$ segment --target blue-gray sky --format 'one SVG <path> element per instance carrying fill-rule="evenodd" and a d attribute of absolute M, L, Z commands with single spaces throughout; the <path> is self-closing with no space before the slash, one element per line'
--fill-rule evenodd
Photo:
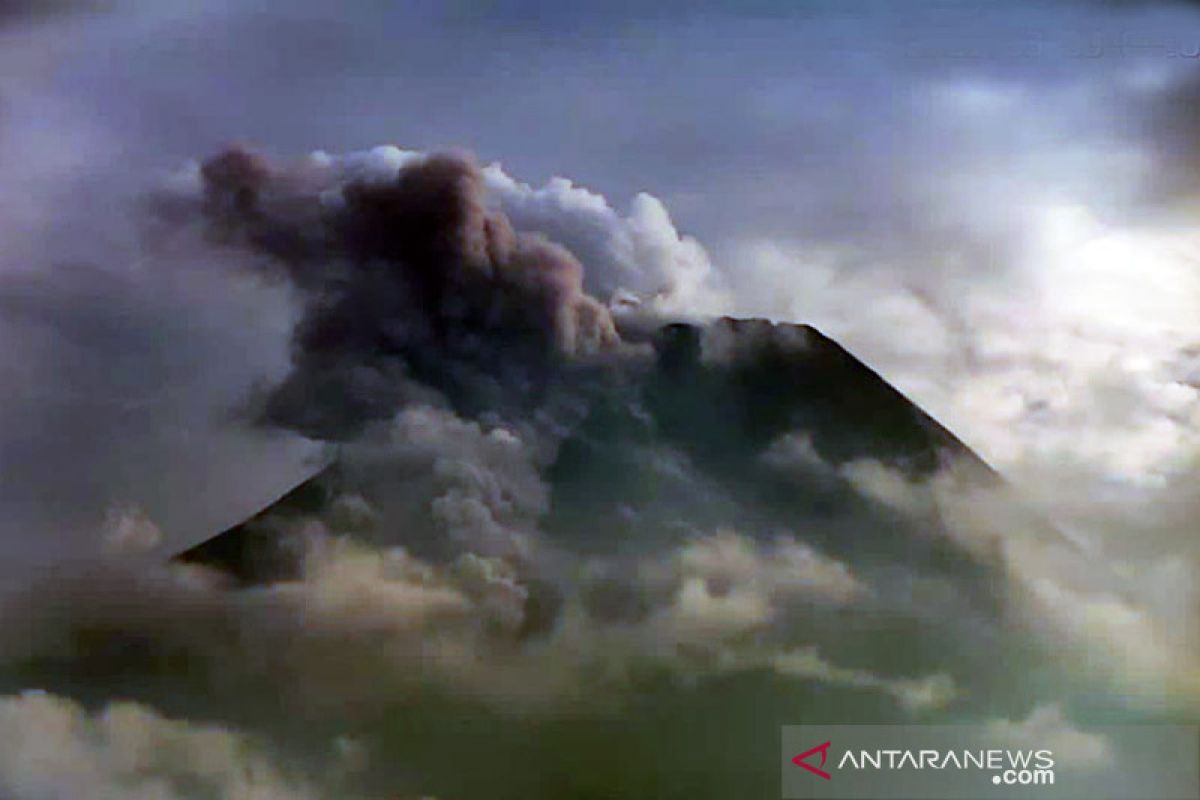
<path fill-rule="evenodd" d="M 61 695 L 0 695 L 0 795 L 180 798 L 205 788 L 208 797 L 735 795 L 782 722 L 822 715 L 928 721 L 936 713 L 993 715 L 991 723 L 1022 737 L 1062 737 L 1104 751 L 1079 729 L 1088 715 L 1183 718 L 1200 707 L 1200 6 L 1193 2 L 317 2 L 317 0 L 0 0 L 0 687 L 41 685 Z M 530 283 L 571 307 L 635 372 L 643 351 L 618 345 L 603 304 L 655 321 L 732 314 L 816 324 L 874 367 L 1002 471 L 1023 495 L 962 493 L 953 469 L 920 482 L 873 459 L 828 464 L 810 431 L 795 430 L 744 456 L 781 488 L 759 492 L 753 477 L 722 478 L 650 429 L 638 401 L 573 429 L 574 407 L 525 420 L 460 416 L 421 395 L 341 453 L 378 494 L 346 495 L 326 514 L 302 521 L 313 538 L 304 578 L 243 592 L 165 563 L 165 557 L 248 515 L 311 473 L 331 455 L 294 432 L 266 429 L 248 412 L 290 367 L 292 331 L 312 297 L 263 276 L 266 255 L 212 239 L 189 211 L 199 209 L 202 160 L 230 141 L 248 142 L 277 158 L 282 218 L 346 201 L 325 182 L 392 179 L 417 151 L 464 149 L 497 163 L 476 175 L 495 209 L 522 232 L 547 235 L 571 250 L 587 273 L 575 282 L 574 261 L 551 247 L 522 251 L 542 273 Z M 613 512 L 636 545 L 551 509 L 572 468 L 552 469 L 556 446 L 591 436 L 621 453 L 581 471 L 571 497 L 591 496 L 590 476 L 620 470 L 657 517 L 621 503 Z M 997 602 L 986 614 L 933 572 L 872 550 L 877 543 L 898 557 L 972 552 L 971 588 Z M 865 519 L 836 529 L 838 550 L 821 521 L 794 511 L 811 485 L 833 486 Z M 382 297 L 380 322 L 404 330 L 410 306 Z M 464 742 L 476 745 L 486 770 L 462 770 Z M 447 560 L 401 547 L 428 535 Z M 382 542 L 353 542 L 337 534 L 374 526 Z M 643 540 L 648 518 L 678 538 Z M 993 664 L 1003 693 L 969 664 Z M 800 498 L 768 514 L 785 484 Z M 298 765 L 315 782 L 293 786 L 287 767 Z M 345 295 L 378 300 L 367 286 Z"/>
<path fill-rule="evenodd" d="M 180 419 L 216 427 L 244 384 L 285 359 L 285 343 L 259 332 L 234 334 L 212 287 L 179 290 L 218 336 L 195 340 L 186 376 L 206 390 L 195 392 L 154 358 L 130 360 L 128 340 L 100 336 L 68 310 L 83 292 L 64 302 L 44 268 L 56 263 L 99 265 L 100 275 L 139 260 L 134 198 L 160 175 L 231 140 L 249 141 L 280 155 L 358 150 L 386 142 L 417 150 L 467 148 L 535 186 L 559 174 L 603 195 L 619 210 L 642 190 L 663 200 L 677 228 L 706 247 L 731 298 L 720 310 L 814 321 L 842 338 L 1000 464 L 1016 459 L 994 440 L 989 414 L 962 397 L 982 355 L 963 316 L 974 297 L 1008 296 L 1018 305 L 998 316 L 1038 315 L 1028 282 L 1043 279 L 1027 262 L 1045 216 L 1075 208 L 1098 225 L 1119 228 L 1176 219 L 1187 208 L 1196 161 L 1199 11 L 1189 3 L 1035 2 L 662 3 L 649 12 L 640 4 L 219 2 L 115 2 L 11 5 L 0 33 L 0 231 L 4 272 L 33 271 L 41 289 L 8 289 L 10 307 L 44 291 L 50 322 L 10 334 L 4 349 L 16 389 L 3 403 L 21 411 L 19 428 L 52 431 L 32 444 L 5 443 L 8 502 L 17 507 L 61 506 L 80 489 L 91 500 L 74 502 L 78 525 L 107 502 L 145 502 L 177 520 L 197 518 L 154 496 L 179 496 L 161 465 L 174 463 L 185 487 L 202 475 L 228 475 L 222 460 L 249 461 L 257 478 L 205 494 L 239 513 L 302 469 L 271 470 L 278 443 L 198 454 L 179 440 Z M 163 353 L 155 313 L 116 285 L 111 306 L 93 319 Z M 117 411 L 148 397 L 188 397 L 186 411 L 159 400 L 165 441 L 137 442 L 140 422 Z M 57 371 L 63 339 L 82 362 L 134 366 Z M 32 384 L 28 350 L 45 347 L 38 365 L 61 389 Z M 28 493 L 48 474 L 65 475 L 63 496 Z M 231 347 L 257 353 L 239 368 L 220 356 Z M 188 535 L 231 516 L 226 511 L 201 514 Z M 206 325 L 166 311 L 185 334 Z M 266 328 L 287 330 L 282 311 Z M 1045 413 L 1044 396 L 1026 402 Z M 95 468 L 111 457 L 121 469 Z"/>
<path fill-rule="evenodd" d="M 956 158 L 1013 158 L 1016 150 L 1049 150 L 1068 139 L 1077 147 L 1119 136 L 1148 82 L 1182 79 L 1194 71 L 1196 11 L 1182 4 L 919 2 L 860 2 L 842 3 L 667 3 L 648 13 L 636 4 L 430 3 L 250 3 L 119 3 L 9 31 L 8 93 L 33 92 L 106 140 L 105 160 L 154 164 L 209 151 L 215 142 L 240 137 L 283 152 L 359 149 L 386 141 L 417 149 L 465 146 L 535 184 L 561 173 L 617 199 L 646 189 L 666 200 L 685 229 L 706 232 L 706 240 L 758 230 L 871 233 L 882 225 L 906 226 L 912 197 L 895 195 L 923 173 L 953 168 Z M 938 118 L 936 90 L 953 86 L 1022 93 L 1037 124 L 985 132 L 968 128 L 972 120 Z"/>

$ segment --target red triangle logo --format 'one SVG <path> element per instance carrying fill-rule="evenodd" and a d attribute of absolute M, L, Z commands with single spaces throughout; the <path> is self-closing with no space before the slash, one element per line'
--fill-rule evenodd
<path fill-rule="evenodd" d="M 823 770 L 808 763 L 806 760 L 820 752 L 820 766 L 823 767 L 826 763 L 828 751 L 831 745 L 831 741 L 827 741 L 796 756 L 792 759 L 792 763 L 826 780 L 831 780 L 831 775 Z"/>

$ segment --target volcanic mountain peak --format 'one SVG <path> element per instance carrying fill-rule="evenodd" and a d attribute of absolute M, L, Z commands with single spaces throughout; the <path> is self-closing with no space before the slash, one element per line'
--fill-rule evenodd
<path fill-rule="evenodd" d="M 538 524 L 552 537 L 563 535 L 578 542 L 589 538 L 563 531 L 601 531 L 601 541 L 630 526 L 648 541 L 713 502 L 711 523 L 721 522 L 727 500 L 763 519 L 815 511 L 831 519 L 854 511 L 840 479 L 847 464 L 875 462 L 917 482 L 952 464 L 981 485 L 1000 485 L 1000 478 L 960 440 L 836 342 L 810 326 L 725 317 L 705 325 L 674 323 L 661 326 L 651 338 L 654 355 L 649 366 L 630 379 L 588 387 L 578 395 L 584 409 L 570 430 L 561 434 L 546 472 L 550 495 L 549 508 Z M 345 493 L 360 493 L 363 469 L 340 461 L 332 463 L 251 518 L 178 555 L 179 561 L 213 567 L 248 583 L 297 575 L 306 546 L 301 521 L 326 514 Z M 820 470 L 782 479 L 768 462 L 781 443 L 800 435 Z M 648 466 L 668 453 L 685 465 L 686 478 L 664 478 Z M 701 483 L 710 497 L 699 497 Z"/>

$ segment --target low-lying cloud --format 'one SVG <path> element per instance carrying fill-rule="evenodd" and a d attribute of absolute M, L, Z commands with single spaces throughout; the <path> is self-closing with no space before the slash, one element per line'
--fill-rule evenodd
<path fill-rule="evenodd" d="M 566 36 L 582 18 L 566 8 L 537 44 L 520 12 L 389 11 L 385 22 L 299 3 L 284 14 L 130 4 L 109 17 L 0 14 L 3 67 L 0 305 L 0 462 L 5 558 L 57 565 L 5 581 L 0 632 L 0 739 L 22 745 L 0 754 L 0 790 L 16 797 L 419 797 L 656 796 L 766 796 L 776 791 L 777 725 L 817 719 L 994 721 L 996 736 L 1046 736 L 1087 764 L 1106 754 L 1087 730 L 1092 715 L 1146 722 L 1196 709 L 1200 627 L 1195 579 L 1196 355 L 1194 83 L 1182 59 L 1125 50 L 1090 59 L 1055 40 L 1031 54 L 1032 30 L 1060 29 L 1080 47 L 1121 37 L 1173 47 L 1191 12 L 1180 4 L 1140 3 L 1118 11 L 1074 4 L 877 15 L 716 11 L 713 19 L 594 17 L 597 38 Z M 857 431 L 789 422 L 786 398 L 824 390 L 787 386 L 751 408 L 740 402 L 816 336 L 761 324 L 715 324 L 701 338 L 697 364 L 663 380 L 661 323 L 730 314 L 812 323 L 868 361 L 1013 481 L 1016 493 L 952 467 L 854 450 Z M 331 505 L 272 521 L 295 567 L 249 587 L 211 570 L 162 562 L 323 468 L 333 488 Z M 237 147 L 185 167 L 145 200 L 150 175 L 230 134 L 255 136 L 282 156 Z M 321 141 L 340 151 L 387 136 L 420 147 L 462 142 L 502 165 L 396 147 L 291 157 Z M 448 20 L 462 46 L 442 48 Z"/>

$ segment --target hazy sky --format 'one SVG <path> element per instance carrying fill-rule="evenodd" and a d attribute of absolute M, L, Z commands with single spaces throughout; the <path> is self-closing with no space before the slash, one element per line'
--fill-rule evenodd
<path fill-rule="evenodd" d="M 913 205 L 931 179 L 980 162 L 1029 175 L 1038 158 L 1131 145 L 1142 109 L 1137 105 L 1195 74 L 1195 10 L 1182 4 L 1053 2 L 664 3 L 648 14 L 638 4 L 430 3 L 355 3 L 343 8 L 314 3 L 164 3 L 102 3 L 95 9 L 10 27 L 3 62 L 10 125 L 25 132 L 86 138 L 106 164 L 154 166 L 208 152 L 219 140 L 246 139 L 281 152 L 358 149 L 389 141 L 414 149 L 467 147 L 535 184 L 560 173 L 619 200 L 643 189 L 665 200 L 683 227 L 716 247 L 727 237 L 759 233 L 857 236 L 903 235 L 920 215 Z M 1101 188 L 1110 182 L 1064 162 L 1052 173 L 1035 173 L 1043 183 L 1062 189 Z M 1116 202 L 1131 187 L 1109 185 L 1102 199 Z M 1152 156 L 1166 137 L 1146 142 Z"/>
<path fill-rule="evenodd" d="M 205 474 L 206 497 L 225 510 L 179 514 L 192 531 L 229 520 L 304 470 L 278 465 L 280 442 L 220 445 L 207 432 L 251 380 L 284 363 L 287 304 L 263 313 L 239 334 L 217 286 L 188 286 L 174 298 L 201 321 L 156 308 L 136 293 L 165 296 L 128 275 L 139 261 L 135 197 L 165 173 L 232 140 L 249 141 L 281 156 L 354 150 L 390 142 L 409 149 L 467 148 L 533 186 L 562 175 L 624 207 L 643 190 L 663 200 L 677 228 L 707 247 L 728 300 L 697 311 L 748 313 L 813 322 L 845 341 L 1002 467 L 1020 459 L 1004 448 L 1015 419 L 998 409 L 1010 402 L 974 329 L 996 320 L 1064 331 L 1059 305 L 1041 308 L 1071 282 L 1044 253 L 1047 237 L 1079 237 L 1079 230 L 1166 227 L 1179 219 L 1200 166 L 1194 150 L 1200 14 L 1191 3 L 1056 2 L 659 3 L 491 3 L 143 2 L 9 4 L 0 34 L 0 270 L 14 276 L 1 295 L 9 321 L 43 319 L 10 331 L 3 348 L 9 382 L 3 452 L 7 501 L 41 516 L 49 505 L 72 507 L 84 525 L 106 501 L 146 503 L 174 517 L 160 493 L 177 498 L 192 490 L 163 488 L 165 463 L 187 488 Z M 1145 301 L 1186 318 L 1195 299 L 1187 282 Z M 141 441 L 152 424 L 126 410 L 154 396 L 163 441 Z M 99 266 L 90 286 L 46 270 L 55 264 Z M 192 349 L 187 365 L 168 344 L 166 317 Z M 214 464 L 252 462 L 247 482 Z M 1023 400 L 1045 417 L 1053 402 L 1036 396 Z M 1102 318 L 1116 290 L 1085 311 Z M 248 355 L 238 364 L 220 356 L 232 347 Z M 1132 266 L 1123 277 L 1148 292 Z M 45 489 L 48 474 L 70 490 Z M 199 442 L 180 441 L 189 424 Z"/>
<path fill-rule="evenodd" d="M 1098 718 L 1183 718 L 1200 706 L 1200 481 L 1200 4 L 1185 2 L 852 2 L 512 2 L 0 0 L 0 693 L 41 686 L 56 694 L 0 694 L 0 793 L 16 797 L 181 798 L 205 788 L 214 797 L 539 796 L 737 796 L 749 776 L 775 790 L 778 725 L 814 716 L 915 720 L 966 716 L 1025 737 L 1064 736 L 1115 769 L 1121 763 L 1075 726 Z M 308 354 L 293 327 L 332 301 L 332 339 L 356 345 L 385 338 L 405 355 L 429 343 L 395 252 L 375 271 L 313 234 L 328 295 L 272 278 L 280 264 L 205 225 L 198 163 L 236 140 L 275 158 L 283 234 L 338 216 L 344 182 L 394 181 L 401 165 L 433 166 L 434 182 L 377 187 L 391 212 L 483 234 L 487 279 L 446 290 L 461 351 L 519 383 L 537 370 L 508 360 L 506 330 L 583 329 L 632 375 L 648 354 L 618 341 L 604 304 L 616 296 L 661 319 L 752 315 L 813 324 L 857 354 L 998 468 L 1024 494 L 958 492 L 953 469 L 920 481 L 873 458 L 826 462 L 805 429 L 710 457 L 663 434 L 677 409 L 719 394 L 672 383 L 680 406 L 608 385 L 580 423 L 581 394 L 520 420 L 425 406 L 403 358 L 309 360 L 314 385 L 376 389 L 378 425 L 340 451 L 368 488 L 312 518 L 304 578 L 234 592 L 165 558 L 256 511 L 332 457 L 319 446 L 250 412 Z M 415 198 L 448 176 L 471 188 L 522 232 L 506 238 L 497 217 L 428 213 Z M 312 398 L 338 406 L 350 392 L 287 394 L 305 413 Z M 419 152 L 473 150 L 484 170 Z M 562 465 L 554 453 L 571 443 L 596 463 Z M 373 544 L 338 537 L 359 525 L 382 534 Z M 447 333 L 428 360 L 458 359 Z M 845 520 L 828 516 L 828 496 L 850 509 Z M 512 281 L 495 294 L 492 267 Z"/>

